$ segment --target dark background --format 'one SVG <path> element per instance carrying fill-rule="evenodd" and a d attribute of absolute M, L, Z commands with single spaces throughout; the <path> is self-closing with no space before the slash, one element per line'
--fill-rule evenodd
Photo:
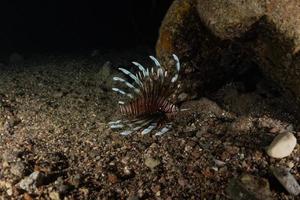
<path fill-rule="evenodd" d="M 76 50 L 99 48 L 115 48 L 139 45 L 154 45 L 158 35 L 158 30 L 162 19 L 172 1 L 173 0 L 124 0 L 106 1 L 102 0 L 94 1 L 65 1 L 61 0 L 43 1 L 13 1 L 0 2 L 0 50 L 5 52 L 26 51 L 35 51 Z"/>

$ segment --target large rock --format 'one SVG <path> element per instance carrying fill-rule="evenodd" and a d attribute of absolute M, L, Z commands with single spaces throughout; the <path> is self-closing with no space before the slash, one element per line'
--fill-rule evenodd
<path fill-rule="evenodd" d="M 272 0 L 268 1 L 252 0 L 175 0 L 169 9 L 162 23 L 159 36 L 156 47 L 156 51 L 157 55 L 168 68 L 172 65 L 170 54 L 175 53 L 180 57 L 185 70 L 183 73 L 187 87 L 192 87 L 200 91 L 199 89 L 211 89 L 231 77 L 233 72 L 238 73 L 248 66 L 244 62 L 248 63 L 254 62 L 258 64 L 262 72 L 268 77 L 276 82 L 290 94 L 300 103 L 300 9 L 300 1 L 294 0 L 287 2 L 283 0 Z"/>

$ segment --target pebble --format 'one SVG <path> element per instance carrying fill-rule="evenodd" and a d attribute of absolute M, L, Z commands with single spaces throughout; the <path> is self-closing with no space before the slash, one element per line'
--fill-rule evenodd
<path fill-rule="evenodd" d="M 57 91 L 53 93 L 53 97 L 56 98 L 60 98 L 65 94 L 61 91 Z"/>
<path fill-rule="evenodd" d="M 79 174 L 75 174 L 77 175 L 72 176 L 70 180 L 70 182 L 75 188 L 79 187 L 79 186 L 81 182 L 81 178 Z"/>
<path fill-rule="evenodd" d="M 19 182 L 18 185 L 20 188 L 31 193 L 35 191 L 37 188 L 38 187 L 42 185 L 45 178 L 45 175 L 42 173 L 37 171 L 32 173 L 27 177 L 26 177 Z"/>
<path fill-rule="evenodd" d="M 287 163 L 287 166 L 291 169 L 296 165 L 291 161 Z"/>
<path fill-rule="evenodd" d="M 214 161 L 217 167 L 223 167 L 226 163 L 220 160 L 214 159 Z"/>
<path fill-rule="evenodd" d="M 49 196 L 51 200 L 60 200 L 61 199 L 59 193 L 55 191 L 50 193 L 49 192 Z"/>
<path fill-rule="evenodd" d="M 150 157 L 147 157 L 144 162 L 146 166 L 150 168 L 152 170 L 160 164 L 160 161 L 158 159 L 154 159 Z"/>
<path fill-rule="evenodd" d="M 296 179 L 295 178 L 289 171 L 289 169 L 282 167 L 272 167 L 270 168 L 273 174 L 287 191 L 291 194 L 295 196 L 299 195 L 300 193 L 300 186 Z"/>
<path fill-rule="evenodd" d="M 178 100 L 181 102 L 186 101 L 188 97 L 188 94 L 183 92 L 184 93 L 179 94 L 178 96 Z"/>
<path fill-rule="evenodd" d="M 19 161 L 17 162 L 11 166 L 10 172 L 16 176 L 21 177 L 23 177 L 25 175 L 26 169 L 26 168 L 23 162 Z"/>
<path fill-rule="evenodd" d="M 24 200 L 33 200 L 33 199 L 30 194 L 26 193 L 24 193 Z"/>
<path fill-rule="evenodd" d="M 178 184 L 183 187 L 185 187 L 188 183 L 188 181 L 187 180 L 183 178 L 179 178 L 178 180 Z"/>
<path fill-rule="evenodd" d="M 118 182 L 118 178 L 117 177 L 115 174 L 109 174 L 108 177 L 108 181 L 113 184 L 117 183 Z"/>
<path fill-rule="evenodd" d="M 278 134 L 267 149 L 267 151 L 266 151 L 269 156 L 273 158 L 283 158 L 288 156 L 291 154 L 297 143 L 297 140 L 293 134 L 294 133 L 288 132 L 284 132 L 286 133 L 282 133 Z"/>
<path fill-rule="evenodd" d="M 12 196 L 13 192 L 12 188 L 10 188 L 6 191 L 7 195 Z"/>
<path fill-rule="evenodd" d="M 20 152 L 10 150 L 6 150 L 2 155 L 2 160 L 9 163 L 11 162 L 15 162 L 17 160 L 18 156 L 19 153 L 20 155 Z"/>

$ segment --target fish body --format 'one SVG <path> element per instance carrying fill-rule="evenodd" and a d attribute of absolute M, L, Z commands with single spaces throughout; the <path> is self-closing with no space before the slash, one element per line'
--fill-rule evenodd
<path fill-rule="evenodd" d="M 110 129 L 122 129 L 121 135 L 128 135 L 139 132 L 142 134 L 148 134 L 155 130 L 156 130 L 155 135 L 161 135 L 169 131 L 172 126 L 169 117 L 177 113 L 179 109 L 175 104 L 170 101 L 170 98 L 175 92 L 179 86 L 177 82 L 179 76 L 180 64 L 178 57 L 174 54 L 172 54 L 175 61 L 176 73 L 171 77 L 168 72 L 159 62 L 155 57 L 149 56 L 156 66 L 150 69 L 144 67 L 140 64 L 136 62 L 131 62 L 138 68 L 138 72 L 135 74 L 124 68 L 117 68 L 123 73 L 131 79 L 131 82 L 119 77 L 113 77 L 113 81 L 120 82 L 125 86 L 123 90 L 113 86 L 112 90 L 122 96 L 125 100 L 118 101 L 119 105 L 119 109 L 124 118 L 113 122 L 109 122 Z"/>

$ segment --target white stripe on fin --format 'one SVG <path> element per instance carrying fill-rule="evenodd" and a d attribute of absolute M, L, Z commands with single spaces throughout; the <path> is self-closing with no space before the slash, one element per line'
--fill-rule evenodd
<path fill-rule="evenodd" d="M 133 63 L 132 61 L 133 64 L 139 68 L 139 69 L 143 74 L 145 77 L 147 74 L 147 73 L 144 67 L 139 63 L 134 61 Z"/>
<path fill-rule="evenodd" d="M 161 66 L 158 60 L 153 56 L 149 56 L 150 59 L 153 60 L 153 61 L 157 67 L 161 67 Z"/>
<path fill-rule="evenodd" d="M 127 84 L 125 85 L 132 89 L 137 93 L 141 92 L 140 91 L 140 90 L 136 88 L 131 84 L 125 80 L 121 78 L 117 77 L 113 77 L 114 82 L 115 81 L 117 81 Z"/>
<path fill-rule="evenodd" d="M 167 132 L 171 129 L 171 125 L 169 124 L 167 125 L 155 134 L 157 136 L 163 135 L 163 134 Z"/>
<path fill-rule="evenodd" d="M 112 88 L 112 90 L 119 93 L 123 95 L 127 95 L 126 94 L 124 91 L 117 88 Z"/>
<path fill-rule="evenodd" d="M 118 101 L 118 104 L 123 105 L 126 103 L 123 101 Z"/>
<path fill-rule="evenodd" d="M 141 81 L 133 74 L 129 71 L 123 68 L 117 68 L 125 74 L 129 76 L 139 85 L 143 85 Z"/>
<path fill-rule="evenodd" d="M 156 129 L 157 123 L 152 123 L 152 124 L 141 132 L 142 135 L 150 133 L 155 127 Z"/>
<path fill-rule="evenodd" d="M 119 134 L 125 136 L 126 136 L 132 133 L 134 131 L 126 130 L 124 131 L 123 131 Z"/>
<path fill-rule="evenodd" d="M 124 91 L 117 88 L 112 88 L 112 90 L 123 95 L 127 95 L 128 97 L 132 99 L 133 97 L 133 95 L 129 93 L 124 92 Z"/>
<path fill-rule="evenodd" d="M 176 82 L 178 78 L 178 74 L 176 74 L 172 77 L 171 81 L 172 83 Z"/>
<path fill-rule="evenodd" d="M 108 123 L 109 125 L 113 124 L 117 124 L 121 122 L 123 120 L 119 120 L 115 121 L 112 121 Z"/>
<path fill-rule="evenodd" d="M 121 78 L 117 77 L 113 77 L 114 82 L 115 81 L 119 81 L 124 83 L 130 88 L 136 88 L 134 86 L 125 80 Z"/>
<path fill-rule="evenodd" d="M 174 54 L 172 54 L 174 59 L 176 62 L 176 68 L 179 73 L 180 70 L 180 65 L 179 58 Z"/>
<path fill-rule="evenodd" d="M 163 70 L 162 68 L 158 68 L 157 70 L 157 74 L 158 78 L 160 75 L 163 79 L 164 75 Z"/>
<path fill-rule="evenodd" d="M 114 124 L 110 125 L 110 128 L 113 129 L 119 129 L 124 127 L 124 125 L 122 124 Z"/>

